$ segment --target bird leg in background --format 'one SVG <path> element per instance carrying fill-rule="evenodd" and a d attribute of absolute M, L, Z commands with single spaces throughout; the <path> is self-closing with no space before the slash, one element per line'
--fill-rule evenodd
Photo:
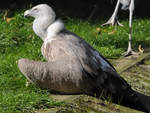
<path fill-rule="evenodd" d="M 129 5 L 129 10 L 130 14 L 129 15 L 129 39 L 127 52 L 125 52 L 124 56 L 134 55 L 137 54 L 137 53 L 133 51 L 131 46 L 132 36 L 132 19 L 134 8 L 134 0 L 131 0 L 130 7 Z"/>
<path fill-rule="evenodd" d="M 120 3 L 121 0 L 118 0 L 117 3 L 116 7 L 115 8 L 114 12 L 109 20 L 105 23 L 100 26 L 104 26 L 110 24 L 113 26 L 116 25 L 123 26 L 118 20 L 117 15 Z"/>

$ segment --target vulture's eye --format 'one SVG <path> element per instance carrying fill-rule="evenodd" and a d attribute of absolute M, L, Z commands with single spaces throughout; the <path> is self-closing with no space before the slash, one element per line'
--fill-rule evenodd
<path fill-rule="evenodd" d="M 35 8 L 32 10 L 36 11 L 39 9 Z"/>
<path fill-rule="evenodd" d="M 33 8 L 32 10 L 33 12 L 37 12 L 38 10 L 38 8 Z"/>
<path fill-rule="evenodd" d="M 32 11 L 34 13 L 38 13 L 38 8 L 33 8 Z"/>

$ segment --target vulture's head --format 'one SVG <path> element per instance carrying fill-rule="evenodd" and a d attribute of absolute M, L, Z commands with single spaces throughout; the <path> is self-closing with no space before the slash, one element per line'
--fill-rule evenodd
<path fill-rule="evenodd" d="M 55 21 L 55 17 L 56 17 L 55 13 L 51 7 L 46 4 L 41 4 L 37 5 L 30 9 L 25 11 L 24 14 L 25 17 L 30 16 L 30 17 L 34 17 L 35 19 L 33 23 L 33 29 L 36 34 L 43 40 L 47 37 L 48 31 L 49 33 L 48 29 Z M 53 31 L 52 28 L 51 31 Z M 54 26 L 53 28 L 55 28 Z"/>
<path fill-rule="evenodd" d="M 25 11 L 24 14 L 25 17 L 30 16 L 36 18 L 34 19 L 46 17 L 48 16 L 52 18 L 54 21 L 55 19 L 55 15 L 56 17 L 55 13 L 51 7 L 46 4 L 42 4 L 38 5 L 30 9 Z"/>

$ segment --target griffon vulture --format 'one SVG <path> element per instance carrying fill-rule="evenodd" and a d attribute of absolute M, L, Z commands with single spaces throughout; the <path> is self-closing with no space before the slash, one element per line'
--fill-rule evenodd
<path fill-rule="evenodd" d="M 150 112 L 150 97 L 139 93 L 131 89 L 131 86 L 119 75 L 111 64 L 95 49 L 84 40 L 75 34 L 69 31 L 64 27 L 64 23 L 60 20 L 55 20 L 55 13 L 51 7 L 46 4 L 40 4 L 24 12 L 24 16 L 30 16 L 35 18 L 33 24 L 33 30 L 44 42 L 41 49 L 43 55 L 47 62 L 36 61 L 25 59 L 20 59 L 18 62 L 18 66 L 21 72 L 25 75 L 27 79 L 36 84 L 42 88 L 46 88 L 54 90 L 61 93 L 68 94 L 86 94 L 95 96 L 96 95 L 101 95 L 105 90 L 106 94 L 111 94 L 114 98 L 114 99 L 123 97 L 122 103 L 130 107 L 144 111 Z"/>

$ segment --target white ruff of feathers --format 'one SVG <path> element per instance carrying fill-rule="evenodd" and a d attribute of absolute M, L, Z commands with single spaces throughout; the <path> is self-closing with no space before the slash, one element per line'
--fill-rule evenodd
<path fill-rule="evenodd" d="M 44 42 L 48 42 L 54 39 L 54 38 L 58 33 L 64 29 L 65 29 L 64 24 L 61 20 L 57 20 L 51 24 L 47 29 L 47 36 L 44 40 Z"/>
<path fill-rule="evenodd" d="M 64 24 L 61 20 L 56 20 L 55 22 L 50 25 L 47 29 L 47 36 L 44 40 L 44 48 L 46 48 L 47 43 L 51 43 L 52 40 L 55 40 L 55 35 L 56 37 L 58 33 L 64 29 L 65 29 Z"/>

